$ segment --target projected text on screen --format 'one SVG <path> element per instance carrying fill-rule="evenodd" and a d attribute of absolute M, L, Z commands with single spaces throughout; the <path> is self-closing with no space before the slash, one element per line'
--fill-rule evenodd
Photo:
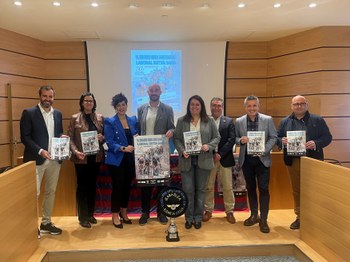
<path fill-rule="evenodd" d="M 139 106 L 149 101 L 147 93 L 147 87 L 152 84 L 159 84 L 162 89 L 161 101 L 167 104 L 173 108 L 174 112 L 181 112 L 182 108 L 182 57 L 181 50 L 131 50 L 131 72 L 132 94 L 132 111 L 135 112 Z"/>

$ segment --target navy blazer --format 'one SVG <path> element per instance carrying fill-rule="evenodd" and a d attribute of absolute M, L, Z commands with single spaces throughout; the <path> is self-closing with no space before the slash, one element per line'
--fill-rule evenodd
<path fill-rule="evenodd" d="M 24 110 L 21 117 L 20 124 L 21 141 L 25 145 L 23 162 L 36 161 L 36 165 L 41 165 L 46 160 L 37 153 L 42 149 L 48 151 L 49 137 L 45 121 L 40 110 L 38 104 L 37 106 Z M 53 115 L 54 119 L 54 137 L 59 137 L 63 134 L 62 119 L 62 114 L 58 109 L 54 109 Z"/>
<path fill-rule="evenodd" d="M 128 143 L 124 128 L 123 128 L 122 124 L 117 115 L 109 118 L 105 118 L 104 127 L 104 132 L 106 143 L 108 147 L 107 155 L 105 161 L 106 164 L 114 165 L 119 167 L 125 153 L 120 150 L 120 147 L 128 146 Z M 138 134 L 138 122 L 136 116 L 126 116 L 127 121 L 132 135 Z"/>
<path fill-rule="evenodd" d="M 221 157 L 220 162 L 223 167 L 231 167 L 235 165 L 235 162 L 232 149 L 235 144 L 235 126 L 233 122 L 232 118 L 226 116 L 222 116 L 220 120 L 219 127 L 219 133 L 221 138 L 219 143 L 218 146 L 218 152 L 217 152 Z"/>
<path fill-rule="evenodd" d="M 332 136 L 326 123 L 323 118 L 317 115 L 311 114 L 307 111 L 303 119 L 304 119 L 306 127 L 306 141 L 314 140 L 316 146 L 316 150 L 306 150 L 306 156 L 316 159 L 323 160 L 324 158 L 323 148 L 329 145 L 332 140 Z M 277 142 L 279 149 L 282 149 L 282 138 L 287 136 L 287 131 L 295 131 L 296 129 L 294 122 L 296 120 L 294 114 L 292 114 L 284 118 L 281 122 L 278 129 L 278 140 Z M 290 166 L 293 160 L 293 156 L 288 156 L 286 148 L 283 148 L 284 156 L 284 160 L 285 164 Z"/>

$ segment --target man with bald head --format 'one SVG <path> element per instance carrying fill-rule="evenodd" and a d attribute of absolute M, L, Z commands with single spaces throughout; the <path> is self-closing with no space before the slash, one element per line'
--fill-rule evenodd
<path fill-rule="evenodd" d="M 160 101 L 160 97 L 162 93 L 161 86 L 157 84 L 153 84 L 148 87 L 147 93 L 149 97 L 149 102 L 143 105 L 138 108 L 138 116 L 140 135 L 164 135 L 169 139 L 173 137 L 173 133 L 175 128 L 174 121 L 174 116 L 173 109 L 169 106 Z M 150 214 L 152 193 L 153 187 L 145 187 L 147 186 L 141 188 L 141 198 L 142 214 L 139 220 L 139 224 L 143 225 L 147 224 Z M 161 224 L 167 224 L 168 220 L 166 216 L 159 212 L 157 216 Z M 158 186 L 158 195 L 165 186 Z"/>
<path fill-rule="evenodd" d="M 287 167 L 288 173 L 291 181 L 294 201 L 294 211 L 296 215 L 296 219 L 290 226 L 291 229 L 300 229 L 300 156 L 287 156 L 287 145 L 288 141 L 287 136 L 287 131 L 305 131 L 306 135 L 306 156 L 317 159 L 322 160 L 324 159 L 323 148 L 329 145 L 332 140 L 332 136 L 326 123 L 322 117 L 309 113 L 308 108 L 308 104 L 306 98 L 300 95 L 298 95 L 294 97 L 293 96 L 291 104 L 292 114 L 284 118 L 281 122 L 278 129 L 278 139 L 277 144 L 281 150 L 283 147 L 284 161 Z"/>

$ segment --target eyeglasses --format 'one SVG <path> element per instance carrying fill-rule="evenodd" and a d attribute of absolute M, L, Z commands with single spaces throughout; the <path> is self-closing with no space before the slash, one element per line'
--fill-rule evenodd
<path fill-rule="evenodd" d="M 292 105 L 295 107 L 297 107 L 302 106 L 300 107 L 306 106 L 306 103 L 294 103 Z"/>
<path fill-rule="evenodd" d="M 92 100 L 83 100 L 84 103 L 94 103 L 94 101 Z"/>

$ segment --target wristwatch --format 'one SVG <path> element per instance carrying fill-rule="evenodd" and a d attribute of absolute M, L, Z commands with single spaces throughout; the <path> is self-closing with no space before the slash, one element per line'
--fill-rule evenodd
<path fill-rule="evenodd" d="M 123 152 L 126 148 L 125 146 L 124 146 L 120 148 L 122 149 Z"/>

